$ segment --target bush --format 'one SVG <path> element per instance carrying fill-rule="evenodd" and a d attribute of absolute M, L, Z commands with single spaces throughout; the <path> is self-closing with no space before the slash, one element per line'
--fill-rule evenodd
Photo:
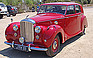
<path fill-rule="evenodd" d="M 25 11 L 22 9 L 18 9 L 18 13 L 23 13 Z"/>
<path fill-rule="evenodd" d="M 72 2 L 69 0 L 65 1 L 62 2 Z"/>
<path fill-rule="evenodd" d="M 80 1 L 75 1 L 75 3 L 78 3 L 82 5 L 83 7 L 83 3 L 79 2 Z"/>
<path fill-rule="evenodd" d="M 83 4 L 87 4 L 87 1 L 84 1 Z"/>
<path fill-rule="evenodd" d="M 84 4 L 87 4 L 89 2 L 86 0 L 82 0 L 80 1 Z"/>

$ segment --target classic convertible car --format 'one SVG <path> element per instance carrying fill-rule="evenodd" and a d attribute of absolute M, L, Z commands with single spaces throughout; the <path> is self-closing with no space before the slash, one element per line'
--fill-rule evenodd
<path fill-rule="evenodd" d="M 6 44 L 10 45 L 13 49 L 17 49 L 23 51 L 28 51 L 35 50 L 42 51 L 46 51 L 46 54 L 49 56 L 54 56 L 58 53 L 60 48 L 60 44 L 64 43 L 67 40 L 74 36 L 79 35 L 77 34 L 83 35 L 86 27 L 88 26 L 87 21 L 87 19 L 85 15 L 84 14 L 83 9 L 81 5 L 77 3 L 67 2 L 58 2 L 54 3 L 50 3 L 42 4 L 39 9 L 37 15 L 33 17 L 24 19 L 19 22 L 15 22 L 10 24 L 6 29 L 5 34 L 7 41 L 5 41 L 5 45 Z"/>

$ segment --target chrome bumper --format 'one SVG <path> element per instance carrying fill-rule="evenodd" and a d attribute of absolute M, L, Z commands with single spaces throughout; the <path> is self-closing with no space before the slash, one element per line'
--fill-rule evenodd
<path fill-rule="evenodd" d="M 13 46 L 11 47 L 15 49 L 14 46 L 21 46 L 29 48 L 28 49 L 28 51 L 34 50 L 41 51 L 47 51 L 49 49 L 45 48 L 39 48 L 31 47 L 29 43 L 29 46 L 20 45 L 18 44 L 14 44 L 14 40 L 12 43 L 9 43 L 5 41 L 4 43 L 8 45 Z"/>
<path fill-rule="evenodd" d="M 8 12 L 6 11 L 1 11 L 0 14 L 7 15 Z"/>

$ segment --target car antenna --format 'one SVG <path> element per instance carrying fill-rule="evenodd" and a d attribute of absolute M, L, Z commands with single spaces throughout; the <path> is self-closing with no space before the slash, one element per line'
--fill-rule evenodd
<path fill-rule="evenodd" d="M 27 19 L 29 15 L 27 15 L 26 18 Z"/>
<path fill-rule="evenodd" d="M 11 17 L 11 22 L 13 22 L 13 19 Z"/>

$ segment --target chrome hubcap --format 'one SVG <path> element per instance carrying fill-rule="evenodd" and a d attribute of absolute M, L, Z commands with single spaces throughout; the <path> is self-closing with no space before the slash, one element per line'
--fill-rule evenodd
<path fill-rule="evenodd" d="M 55 40 L 53 44 L 53 49 L 56 49 L 57 45 L 57 42 Z"/>

